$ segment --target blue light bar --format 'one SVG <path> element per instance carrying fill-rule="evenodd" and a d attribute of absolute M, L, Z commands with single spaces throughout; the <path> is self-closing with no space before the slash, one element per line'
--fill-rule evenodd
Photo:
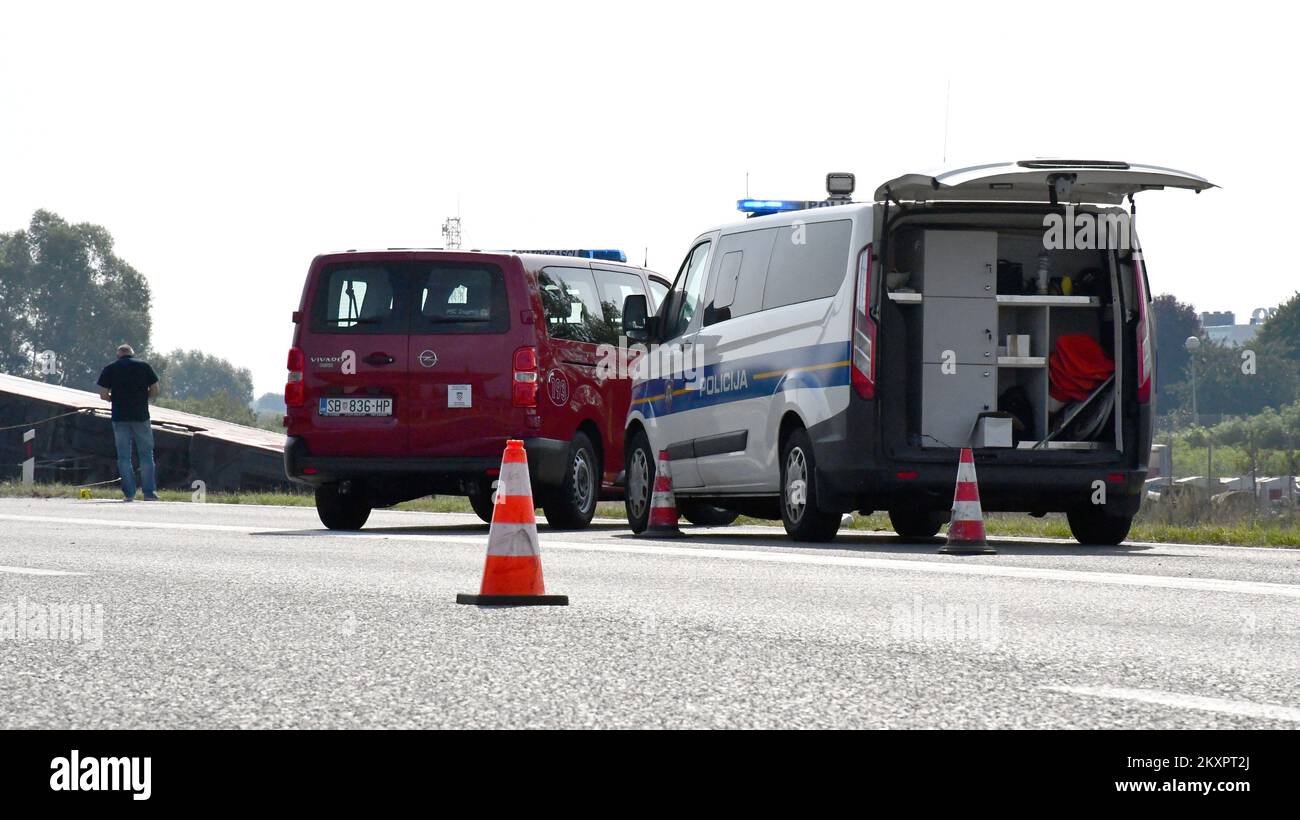
<path fill-rule="evenodd" d="M 613 261 L 623 263 L 627 261 L 625 253 L 617 249 L 546 249 L 542 250 L 515 250 L 514 253 L 523 253 L 545 255 L 575 257 L 606 261 Z"/>
<path fill-rule="evenodd" d="M 737 209 L 742 212 L 758 215 L 763 215 L 786 211 L 802 210 L 807 207 L 807 203 L 803 201 L 748 199 L 742 199 L 737 202 Z"/>

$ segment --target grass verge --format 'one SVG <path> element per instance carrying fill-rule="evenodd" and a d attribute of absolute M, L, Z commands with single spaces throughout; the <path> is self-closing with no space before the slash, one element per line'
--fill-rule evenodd
<path fill-rule="evenodd" d="M 1129 540 L 1168 543 L 1300 548 L 1300 530 L 1294 518 L 1265 518 L 1218 523 L 1210 522 L 1184 525 L 1162 523 L 1140 513 L 1130 533 Z M 1064 514 L 1050 514 L 1043 518 L 1011 513 L 986 514 L 986 530 L 990 536 L 1072 538 Z M 207 493 L 206 501 L 212 503 L 315 507 L 311 493 L 214 493 Z M 79 488 L 62 484 L 37 484 L 27 488 L 17 482 L 0 482 L 0 497 L 53 498 L 79 498 Z M 452 496 L 439 496 L 400 503 L 394 509 L 411 511 L 473 513 L 466 499 Z M 855 516 L 848 528 L 856 530 L 887 531 L 891 529 L 886 513 L 876 513 L 869 516 Z M 622 502 L 602 502 L 597 509 L 597 517 L 622 519 L 624 514 Z M 90 497 L 96 499 L 119 499 L 122 494 L 114 486 L 90 488 Z M 158 493 L 164 501 L 191 502 L 193 494 L 186 491 L 162 490 Z M 768 525 L 780 523 L 742 517 L 738 523 Z"/>

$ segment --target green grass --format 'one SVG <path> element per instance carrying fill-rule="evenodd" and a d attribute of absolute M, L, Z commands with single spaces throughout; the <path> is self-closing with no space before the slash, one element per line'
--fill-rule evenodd
<path fill-rule="evenodd" d="M 1135 522 L 1128 540 L 1168 543 L 1300 548 L 1300 522 L 1295 515 L 1262 517 L 1256 520 L 1171 524 L 1156 520 L 1160 513 L 1144 511 Z M 1071 538 L 1064 514 L 1050 514 L 1043 518 L 1011 513 L 986 514 L 986 531 L 990 536 Z M 217 493 L 206 495 L 207 503 L 247 504 L 314 507 L 311 493 Z M 79 498 L 79 488 L 62 484 L 36 484 L 29 488 L 13 481 L 0 483 L 0 497 L 61 498 Z M 424 512 L 473 513 L 468 501 L 462 497 L 438 496 L 398 504 L 394 509 Z M 891 531 L 886 513 L 876 513 L 869 516 L 856 516 L 848 528 L 855 530 Z M 597 509 L 596 517 L 622 519 L 624 512 L 622 502 L 602 502 Z M 114 485 L 89 489 L 91 499 L 119 499 L 121 495 Z M 162 489 L 158 494 L 166 501 L 188 502 L 192 500 L 192 492 Z M 737 523 L 780 526 L 778 522 L 741 517 Z"/>

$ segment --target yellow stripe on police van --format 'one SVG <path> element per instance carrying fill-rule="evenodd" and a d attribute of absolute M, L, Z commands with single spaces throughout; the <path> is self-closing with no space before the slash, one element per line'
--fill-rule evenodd
<path fill-rule="evenodd" d="M 835 362 L 809 366 L 799 366 L 786 369 L 754 374 L 754 379 L 763 379 L 777 377 L 793 372 L 804 372 L 836 368 L 851 365 L 851 360 L 843 360 Z"/>

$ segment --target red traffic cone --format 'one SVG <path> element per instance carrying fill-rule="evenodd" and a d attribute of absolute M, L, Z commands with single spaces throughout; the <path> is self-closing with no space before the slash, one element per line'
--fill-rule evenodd
<path fill-rule="evenodd" d="M 672 485 L 668 453 L 663 449 L 659 454 L 648 525 L 642 537 L 671 538 L 684 536 L 678 525 L 678 515 Z"/>
<path fill-rule="evenodd" d="M 996 550 L 987 546 L 972 449 L 962 448 L 960 455 L 952 512 L 946 544 L 938 550 L 939 553 L 956 555 L 995 554 Z"/>
<path fill-rule="evenodd" d="M 457 604 L 484 605 L 568 605 L 568 596 L 545 594 L 536 523 L 526 454 L 522 440 L 509 440 L 504 452 L 489 534 L 488 547 L 480 594 L 457 594 Z"/>

